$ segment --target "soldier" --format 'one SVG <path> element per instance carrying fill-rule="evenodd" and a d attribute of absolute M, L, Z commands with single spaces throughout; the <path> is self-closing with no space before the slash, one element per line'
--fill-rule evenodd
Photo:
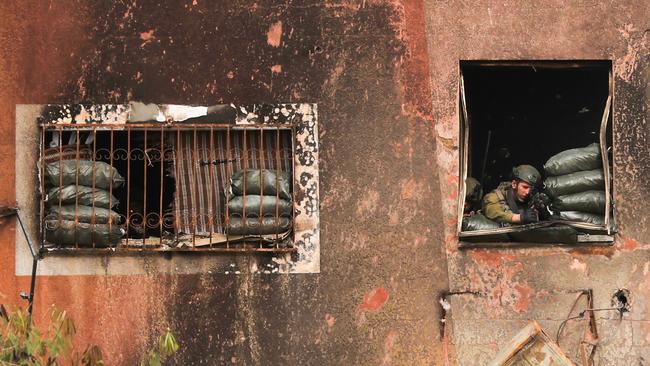
<path fill-rule="evenodd" d="M 481 185 L 479 181 L 472 177 L 467 177 L 465 181 L 466 187 L 465 199 L 464 208 L 463 212 L 465 216 L 471 216 L 478 212 L 481 207 L 482 189 Z"/>
<path fill-rule="evenodd" d="M 483 214 L 488 218 L 495 221 L 516 224 L 526 224 L 539 221 L 538 213 L 534 208 L 530 207 L 529 201 L 533 190 L 541 181 L 541 176 L 538 170 L 532 166 L 528 165 L 521 165 L 514 168 L 512 172 L 512 182 L 501 182 L 498 187 L 490 193 L 486 194 L 483 200 Z"/>

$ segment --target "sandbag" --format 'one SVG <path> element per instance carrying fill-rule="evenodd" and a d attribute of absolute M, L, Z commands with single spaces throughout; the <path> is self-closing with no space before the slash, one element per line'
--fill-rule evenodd
<path fill-rule="evenodd" d="M 553 209 L 560 211 L 578 211 L 596 214 L 605 214 L 605 203 L 606 197 L 604 191 L 591 190 L 583 192 L 560 196 L 555 199 L 553 203 Z"/>
<path fill-rule="evenodd" d="M 228 203 L 228 210 L 229 214 L 238 214 L 243 215 L 244 203 L 244 197 L 245 201 L 246 216 L 259 216 L 260 212 L 260 204 L 262 207 L 262 215 L 276 215 L 276 202 L 277 204 L 277 212 L 281 215 L 286 215 L 291 216 L 292 210 L 292 206 L 291 201 L 282 199 L 276 199 L 276 196 L 271 196 L 248 195 L 244 196 L 233 196 Z"/>
<path fill-rule="evenodd" d="M 287 217 L 275 217 L 263 217 L 261 223 L 259 218 L 252 218 L 250 217 L 246 219 L 246 228 L 243 227 L 243 221 L 241 217 L 230 216 L 228 226 L 228 235 L 260 235 L 277 234 L 285 232 L 289 230 L 291 226 L 291 218 Z"/>
<path fill-rule="evenodd" d="M 577 243 L 577 238 L 578 232 L 572 227 L 564 225 L 538 228 L 517 232 L 513 232 L 509 233 L 511 240 L 516 242 L 537 243 L 557 243 L 572 244 Z"/>
<path fill-rule="evenodd" d="M 93 177 L 95 188 L 105 189 L 108 190 L 112 182 L 113 189 L 121 187 L 124 183 L 124 179 L 119 173 L 117 169 L 104 162 L 99 161 L 79 160 L 65 160 L 52 163 L 46 165 L 45 170 L 46 181 L 53 186 L 64 186 L 73 184 L 77 184 L 89 187 L 93 187 Z M 62 171 L 61 178 L 60 175 L 60 169 Z M 93 164 L 94 166 L 94 175 L 93 172 Z M 77 172 L 78 174 L 78 182 L 77 179 Z"/>
<path fill-rule="evenodd" d="M 575 221 L 589 223 L 602 226 L 605 224 L 605 219 L 603 215 L 601 215 L 590 213 L 575 211 L 563 211 L 559 213 L 559 215 L 561 220 L 571 221 Z"/>
<path fill-rule="evenodd" d="M 110 216 L 112 219 L 112 224 L 116 225 L 120 222 L 120 217 L 118 213 L 108 209 L 99 207 L 94 207 L 80 205 L 76 207 L 76 216 L 78 222 L 89 223 L 103 224 L 107 224 Z M 71 205 L 63 206 L 53 205 L 49 210 L 46 220 L 60 220 L 75 221 L 75 206 Z"/>
<path fill-rule="evenodd" d="M 70 205 L 93 206 L 107 209 L 118 205 L 119 201 L 107 191 L 100 189 L 93 190 L 91 187 L 70 185 L 62 188 L 56 187 L 50 189 L 45 198 L 45 203 L 49 206 L 58 206 L 60 201 L 60 205 Z"/>
<path fill-rule="evenodd" d="M 120 226 L 103 224 L 76 223 L 73 221 L 45 220 L 45 238 L 49 243 L 64 246 L 68 246 L 93 247 L 93 242 L 95 247 L 107 247 L 118 243 L 125 232 Z"/>
<path fill-rule="evenodd" d="M 246 180 L 245 184 L 246 190 L 246 194 L 275 196 L 278 195 L 281 199 L 291 200 L 291 178 L 288 172 L 272 170 L 265 169 L 261 171 L 256 169 L 246 169 Z M 232 195 L 239 196 L 244 193 L 244 170 L 234 173 L 231 179 L 230 186 Z M 260 186 L 260 173 L 262 176 L 262 186 Z M 276 183 L 278 188 L 276 191 Z"/>
<path fill-rule="evenodd" d="M 544 183 L 546 191 L 553 197 L 591 190 L 605 190 L 605 184 L 603 169 L 596 169 L 594 170 L 577 172 L 559 176 L 553 176 L 547 177 Z"/>
<path fill-rule="evenodd" d="M 462 231 L 488 230 L 501 228 L 500 224 L 494 221 L 489 219 L 480 213 L 476 215 L 463 217 L 462 224 Z"/>
<path fill-rule="evenodd" d="M 558 176 L 582 171 L 593 170 L 598 168 L 602 168 L 602 163 L 599 144 L 594 143 L 583 148 L 577 148 L 563 151 L 551 157 L 544 165 L 544 169 L 547 175 L 552 176 Z"/>

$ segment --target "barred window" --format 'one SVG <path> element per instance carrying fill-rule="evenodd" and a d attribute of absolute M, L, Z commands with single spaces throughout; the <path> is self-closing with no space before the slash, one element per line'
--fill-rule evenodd
<path fill-rule="evenodd" d="M 42 248 L 45 252 L 70 251 L 182 251 L 271 252 L 290 253 L 296 251 L 294 229 L 296 218 L 294 178 L 296 160 L 296 125 L 290 121 L 235 124 L 224 123 L 144 122 L 118 124 L 100 123 L 55 123 L 45 121 L 40 124 L 41 148 L 39 170 L 41 185 L 40 216 L 41 220 Z"/>

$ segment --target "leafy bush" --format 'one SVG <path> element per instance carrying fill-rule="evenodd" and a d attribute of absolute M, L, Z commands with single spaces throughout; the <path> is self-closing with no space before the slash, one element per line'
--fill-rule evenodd
<path fill-rule="evenodd" d="M 52 307 L 48 312 L 51 322 L 44 331 L 35 326 L 30 315 L 22 309 L 17 309 L 9 313 L 4 306 L 0 305 L 0 366 L 56 366 L 66 364 L 74 366 L 104 366 L 102 350 L 96 345 L 90 345 L 81 353 L 74 351 L 72 341 L 76 331 L 73 321 L 66 312 Z M 169 327 L 158 339 L 157 346 L 145 353 L 140 363 L 141 366 L 160 366 L 164 360 L 170 357 L 178 351 L 179 346 Z"/>

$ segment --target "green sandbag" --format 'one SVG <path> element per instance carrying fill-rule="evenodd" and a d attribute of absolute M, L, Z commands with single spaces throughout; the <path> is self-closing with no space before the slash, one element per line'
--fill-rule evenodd
<path fill-rule="evenodd" d="M 108 209 L 99 207 L 94 207 L 79 205 L 76 209 L 77 222 L 89 223 L 104 224 L 108 223 L 109 216 L 112 218 L 112 224 L 118 224 L 120 220 L 120 217 L 118 213 Z M 71 221 L 75 221 L 75 206 L 73 205 L 62 206 L 54 205 L 49 209 L 49 213 L 46 219 L 53 220 L 58 220 L 58 219 Z"/>
<path fill-rule="evenodd" d="M 74 221 L 70 221 L 64 220 L 60 221 L 56 220 L 45 220 L 45 235 L 46 239 L 49 243 L 63 246 L 68 246 L 93 247 L 93 242 L 95 247 L 102 248 L 117 244 L 125 232 L 119 225 L 112 225 L 100 224 L 78 223 L 75 225 Z"/>
<path fill-rule="evenodd" d="M 463 217 L 462 224 L 462 231 L 490 230 L 500 228 L 501 226 L 500 224 L 494 221 L 487 218 L 481 214 L 476 215 Z"/>
<path fill-rule="evenodd" d="M 99 161 L 79 160 L 66 160 L 52 163 L 46 165 L 45 170 L 46 180 L 53 186 L 63 186 L 75 184 L 91 187 L 93 186 L 93 177 L 95 183 L 94 187 L 108 190 L 112 179 L 112 183 L 113 189 L 121 187 L 124 183 L 124 179 L 119 173 L 117 169 L 104 162 Z M 60 167 L 63 172 L 61 178 L 59 174 Z M 93 173 L 93 164 L 94 166 L 94 176 Z"/>
<path fill-rule="evenodd" d="M 254 169 L 246 169 L 246 180 L 245 184 L 246 190 L 246 194 L 257 195 L 274 196 L 278 195 L 281 199 L 291 200 L 291 178 L 289 172 L 280 171 L 278 175 L 276 170 L 262 170 L 262 186 L 260 186 L 260 170 Z M 236 196 L 244 195 L 244 170 L 232 174 L 230 185 L 232 194 Z M 276 191 L 276 183 L 278 188 Z"/>
<path fill-rule="evenodd" d="M 603 215 L 605 212 L 605 205 L 606 197 L 604 191 L 591 190 L 583 192 L 560 196 L 555 199 L 553 203 L 553 208 L 560 211 L 577 211 Z"/>
<path fill-rule="evenodd" d="M 57 187 L 51 188 L 45 198 L 45 203 L 49 206 L 59 206 L 59 201 L 61 205 L 73 205 L 75 204 L 85 206 L 93 206 L 93 201 L 95 207 L 106 208 L 111 208 L 110 205 L 114 207 L 118 205 L 119 201 L 107 191 L 100 189 L 93 190 L 91 187 L 70 185 L 62 188 Z"/>
<path fill-rule="evenodd" d="M 246 216 L 260 216 L 260 200 L 262 205 L 262 215 L 276 215 L 276 202 L 277 204 L 277 210 L 279 215 L 286 215 L 291 216 L 292 210 L 292 206 L 291 201 L 282 199 L 276 199 L 276 196 L 271 196 L 248 195 L 244 196 L 233 196 L 228 203 L 229 214 L 238 214 L 243 215 L 244 199 L 245 197 L 245 202 Z"/>
<path fill-rule="evenodd" d="M 545 190 L 553 197 L 592 190 L 604 190 L 605 188 L 604 174 L 602 168 L 593 170 L 577 172 L 559 176 L 548 177 L 544 182 Z"/>
<path fill-rule="evenodd" d="M 575 221 L 589 223 L 602 226 L 605 224 L 605 220 L 604 216 L 596 214 L 576 211 L 562 211 L 559 215 L 561 220 L 571 221 Z"/>
<path fill-rule="evenodd" d="M 599 144 L 594 143 L 583 148 L 577 148 L 563 151 L 551 157 L 544 165 L 544 169 L 547 175 L 552 176 L 558 176 L 582 171 L 593 170 L 598 168 L 602 168 L 602 163 Z"/>
<path fill-rule="evenodd" d="M 572 244 L 577 243 L 577 238 L 578 232 L 572 227 L 564 225 L 560 225 L 556 226 L 546 227 L 532 229 L 519 232 L 513 232 L 509 233 L 511 240 L 516 242 L 535 243 L 557 243 Z"/>
<path fill-rule="evenodd" d="M 262 235 L 277 234 L 285 232 L 289 230 L 291 226 L 291 218 L 285 217 L 273 217 L 263 217 L 261 223 L 259 218 L 250 217 L 246 219 L 246 228 L 243 227 L 243 221 L 241 217 L 231 216 L 228 225 L 228 235 Z"/>

